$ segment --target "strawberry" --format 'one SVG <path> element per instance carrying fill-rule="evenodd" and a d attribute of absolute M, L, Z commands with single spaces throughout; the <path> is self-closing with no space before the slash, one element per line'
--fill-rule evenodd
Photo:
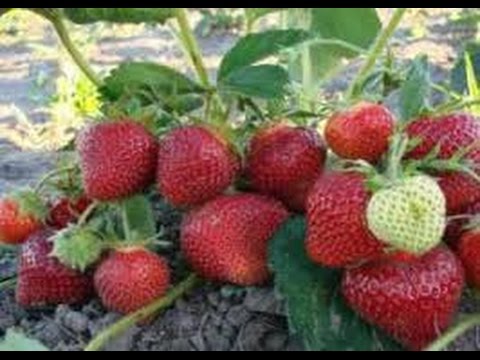
<path fill-rule="evenodd" d="M 82 196 L 74 200 L 66 197 L 59 199 L 53 203 L 50 207 L 49 214 L 47 220 L 47 224 L 52 227 L 58 230 L 61 230 L 67 227 L 71 224 L 76 222 L 82 213 L 88 208 L 92 201 L 85 196 Z"/>
<path fill-rule="evenodd" d="M 288 217 L 288 213 L 279 202 L 259 195 L 249 194 L 238 194 L 230 196 L 222 196 L 210 202 L 186 216 L 181 228 L 181 246 L 184 255 L 194 270 L 208 280 L 231 283 L 242 286 L 259 285 L 264 283 L 269 277 L 267 262 L 267 254 L 268 242 L 280 226 Z"/>
<path fill-rule="evenodd" d="M 324 266 L 340 268 L 356 264 L 360 262 L 371 260 L 383 255 L 384 246 L 370 231 L 367 226 L 366 212 L 368 203 L 371 197 L 365 186 L 365 180 L 363 176 L 357 173 L 342 173 L 334 172 L 325 175 L 317 181 L 309 195 L 307 202 L 307 216 L 308 228 L 306 244 L 308 255 L 314 262 Z"/>
<path fill-rule="evenodd" d="M 395 121 L 393 116 L 385 106 L 368 103 L 361 103 L 347 111 L 337 113 L 327 123 L 325 134 L 328 145 L 330 146 L 334 153 L 345 159 L 356 160 L 361 159 L 373 163 L 378 162 L 388 149 L 389 140 L 394 131 L 395 125 Z"/>
<path fill-rule="evenodd" d="M 462 262 L 466 272 L 466 277 L 469 284 L 477 289 L 480 289 L 480 232 L 477 227 L 464 233 L 458 242 L 457 251 L 456 251 L 459 257 Z"/>
<path fill-rule="evenodd" d="M 76 304 L 87 300 L 92 293 L 93 288 L 90 276 L 73 270 L 63 265 L 55 258 L 50 255 L 53 249 L 53 243 L 49 240 L 55 233 L 50 229 L 44 229 L 32 235 L 22 247 L 19 257 L 18 280 L 16 296 L 18 303 L 24 307 L 34 307 L 63 304 Z"/>
<path fill-rule="evenodd" d="M 176 129 L 171 132 L 161 141 L 160 145 L 158 162 L 157 181 L 160 192 L 172 205 L 179 207 L 187 207 L 199 205 L 214 198 L 222 193 L 233 183 L 240 168 L 239 158 L 235 154 L 224 139 L 218 134 L 204 127 L 198 126 L 189 126 Z"/>
<path fill-rule="evenodd" d="M 467 206 L 461 213 L 457 214 L 460 216 L 465 216 L 465 218 L 453 218 L 449 221 L 444 238 L 447 243 L 454 249 L 456 248 L 460 239 L 467 229 L 466 228 L 468 221 L 467 216 L 474 216 L 480 214 L 480 201 Z"/>
<path fill-rule="evenodd" d="M 405 178 L 391 186 L 376 192 L 368 204 L 367 213 L 367 220 L 369 228 L 377 238 L 399 250 L 419 255 L 425 254 L 440 244 L 446 227 L 446 203 L 444 195 L 435 180 L 424 175 Z"/>
<path fill-rule="evenodd" d="M 45 206 L 41 200 L 37 195 L 30 191 L 26 191 L 15 194 L 4 199 L 0 200 L 0 243 L 15 245 L 23 243 L 28 237 L 42 228 L 46 210 Z"/>
<path fill-rule="evenodd" d="M 419 350 L 424 348 L 439 336 L 448 328 L 456 313 L 464 285 L 464 271 L 459 261 L 451 251 L 446 248 L 440 247 L 417 259 L 406 261 L 395 257 L 374 262 L 346 271 L 343 281 L 343 293 L 349 305 L 367 321 L 377 326 L 408 348 L 414 350 Z"/>
<path fill-rule="evenodd" d="M 253 188 L 258 192 L 266 195 L 270 195 L 282 201 L 290 208 L 295 211 L 301 212 L 305 211 L 305 202 L 309 191 L 323 170 L 326 158 L 326 149 L 321 139 L 316 131 L 311 129 L 278 125 L 261 131 L 255 135 L 250 144 L 250 149 L 247 159 L 247 166 L 246 170 L 247 176 Z"/>
<path fill-rule="evenodd" d="M 154 179 L 156 166 L 158 144 L 155 138 L 140 124 L 130 120 L 123 120 L 114 122 L 102 123 L 89 127 L 81 133 L 77 141 L 77 147 L 80 157 L 85 191 L 88 198 L 103 201 L 111 201 L 127 197 L 141 191 L 152 183 Z"/>
<path fill-rule="evenodd" d="M 168 265 L 166 261 L 154 253 L 142 248 L 131 247 L 116 250 L 111 253 L 100 265 L 97 269 L 94 276 L 95 288 L 102 302 L 108 310 L 124 314 L 133 312 L 151 303 L 155 300 L 165 295 L 170 285 L 170 273 Z"/>
<path fill-rule="evenodd" d="M 477 142 L 480 137 L 480 122 L 472 116 L 465 114 L 456 114 L 435 118 L 422 118 L 411 123 L 407 129 L 407 133 L 411 139 L 418 139 L 421 143 L 407 155 L 407 159 L 415 159 L 420 160 L 424 158 L 435 150 L 438 150 L 438 159 L 447 160 L 452 158 L 460 152 L 473 146 Z M 433 174 L 439 176 L 439 184 L 443 191 L 447 199 L 447 207 L 449 215 L 454 215 L 464 210 L 467 206 L 480 200 L 480 184 L 473 178 L 464 173 L 448 173 Z M 468 152 L 466 158 L 476 166 L 480 166 L 480 149 L 477 147 Z"/>

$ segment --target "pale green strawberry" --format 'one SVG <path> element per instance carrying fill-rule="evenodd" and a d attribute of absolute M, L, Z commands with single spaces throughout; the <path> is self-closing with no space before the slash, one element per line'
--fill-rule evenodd
<path fill-rule="evenodd" d="M 434 248 L 440 243 L 446 227 L 446 200 L 439 186 L 432 178 L 422 175 L 405 179 L 398 184 L 380 191 L 374 194 L 368 206 L 367 213 L 368 226 L 375 236 L 389 245 L 396 249 L 420 255 L 424 254 Z"/>

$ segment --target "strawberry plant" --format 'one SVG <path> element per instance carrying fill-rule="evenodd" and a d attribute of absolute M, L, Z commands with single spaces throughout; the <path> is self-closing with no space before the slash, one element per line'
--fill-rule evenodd
<path fill-rule="evenodd" d="M 466 281 L 477 286 L 476 204 L 480 201 L 479 121 L 473 114 L 480 103 L 475 63 L 467 54 L 452 76 L 464 85 L 446 91 L 446 100 L 440 105 L 431 103 L 431 91 L 442 87 L 431 82 L 428 60 L 421 56 L 405 66 L 395 63 L 388 46 L 408 9 L 397 8 L 383 28 L 374 8 L 245 9 L 246 33 L 223 57 L 215 77 L 209 74 L 185 8 L 31 8 L 51 23 L 68 53 L 101 95 L 101 113 L 75 136 L 76 159 L 50 173 L 34 189 L 4 198 L 0 203 L 0 242 L 20 246 L 18 279 L 5 279 L 0 288 L 16 282 L 17 302 L 25 308 L 47 305 L 74 304 L 90 299 L 95 292 L 105 309 L 126 315 L 92 339 L 84 350 L 99 350 L 131 326 L 145 323 L 204 282 L 242 286 L 262 286 L 272 281 L 286 304 L 289 327 L 309 350 L 441 350 L 463 332 L 480 323 L 479 315 L 471 316 L 448 331 L 455 320 Z M 83 57 L 68 33 L 67 21 L 82 25 L 100 22 L 168 24 L 196 75 L 189 76 L 164 64 L 136 62 L 121 63 L 106 76 L 99 75 Z M 192 270 L 188 275 L 162 251 L 154 206 L 157 194 L 184 213 L 179 239 L 182 264 Z M 343 94 L 325 101 L 324 86 L 346 61 L 359 58 L 364 62 Z M 282 19 L 282 27 L 257 30 L 258 19 L 274 13 Z M 450 221 L 473 222 L 467 229 L 448 227 Z M 395 105 L 386 105 L 388 97 L 396 97 Z M 454 251 L 442 243 L 448 236 Z"/>

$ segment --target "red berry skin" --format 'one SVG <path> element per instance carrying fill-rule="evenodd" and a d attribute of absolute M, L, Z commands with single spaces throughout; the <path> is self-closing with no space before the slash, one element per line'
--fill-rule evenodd
<path fill-rule="evenodd" d="M 450 325 L 457 311 L 464 285 L 464 272 L 460 262 L 452 252 L 446 248 L 442 247 L 436 249 L 424 256 L 412 261 L 404 262 L 393 259 L 371 263 L 346 271 L 343 281 L 343 293 L 349 305 L 367 321 L 377 326 L 408 348 L 412 350 L 422 350 L 443 333 Z"/>
<path fill-rule="evenodd" d="M 460 151 L 473 145 L 480 137 L 480 121 L 474 117 L 466 114 L 458 114 L 435 118 L 422 118 L 411 123 L 407 129 L 407 133 L 411 139 L 420 139 L 421 143 L 411 152 L 407 156 L 408 159 L 422 159 L 430 153 L 440 144 L 440 149 L 438 158 L 443 160 L 450 159 Z M 433 174 L 439 177 L 439 184 L 447 199 L 448 214 L 453 215 L 458 214 L 468 206 L 476 202 L 480 201 L 480 184 L 474 179 L 468 175 L 456 172 L 458 173 L 453 173 Z M 480 148 L 473 149 L 467 154 L 466 159 L 470 161 L 476 166 L 480 166 Z"/>
<path fill-rule="evenodd" d="M 337 113 L 327 123 L 325 134 L 327 142 L 335 154 L 345 159 L 356 160 L 361 159 L 373 163 L 377 163 L 388 150 L 389 142 L 395 127 L 395 121 L 393 116 L 385 106 L 367 103 L 361 103 L 346 112 Z"/>
<path fill-rule="evenodd" d="M 151 252 L 141 248 L 128 248 L 114 251 L 101 263 L 95 273 L 94 279 L 96 291 L 105 307 L 109 310 L 123 314 L 127 314 L 140 309 L 165 295 L 170 285 L 170 271 L 166 260 Z"/>
<path fill-rule="evenodd" d="M 311 129 L 278 125 L 261 131 L 255 135 L 251 142 L 247 160 L 246 173 L 252 187 L 256 192 L 274 197 L 281 201 L 293 211 L 304 212 L 307 195 L 313 185 L 323 171 L 326 158 L 326 148 L 317 132 Z"/>
<path fill-rule="evenodd" d="M 456 218 L 452 218 L 449 222 L 445 233 L 444 240 L 452 249 L 456 249 L 461 238 L 464 233 L 467 232 L 466 226 L 467 226 L 469 221 L 468 218 L 462 219 Z M 465 216 L 475 216 L 480 214 L 480 201 L 467 206 L 463 211 L 454 215 Z"/>
<path fill-rule="evenodd" d="M 200 205 L 214 198 L 224 192 L 234 181 L 241 167 L 239 157 L 232 151 L 227 143 L 219 135 L 204 127 L 198 126 L 190 126 L 176 129 L 169 133 L 160 143 L 157 173 L 157 183 L 161 194 L 173 205 L 177 207 L 190 207 Z"/>
<path fill-rule="evenodd" d="M 151 184 L 154 180 L 157 161 L 158 144 L 155 138 L 139 123 L 129 120 L 124 120 L 113 122 L 103 123 L 89 127 L 77 138 L 77 148 L 80 156 L 85 192 L 88 198 L 101 201 L 112 201 L 121 199 L 132 195 L 143 190 Z"/>
<path fill-rule="evenodd" d="M 27 238 L 39 230 L 43 227 L 43 223 L 32 215 L 24 214 L 20 213 L 19 205 L 14 200 L 4 199 L 0 201 L 0 243 L 11 245 L 17 245 L 21 244 L 27 240 Z"/>
<path fill-rule="evenodd" d="M 77 199 L 73 199 L 65 198 L 57 200 L 50 208 L 48 217 L 47 224 L 53 228 L 59 230 L 61 230 L 67 227 L 71 224 L 76 222 L 78 219 L 89 206 L 92 203 L 91 200 L 84 196 Z"/>
<path fill-rule="evenodd" d="M 231 196 L 222 196 L 210 202 L 186 216 L 181 228 L 181 246 L 184 256 L 196 272 L 208 280 L 245 286 L 261 285 L 269 279 L 270 275 L 267 263 L 267 255 L 268 243 L 280 226 L 288 217 L 288 213 L 284 208 L 281 203 L 263 196 L 251 194 L 239 194 Z"/>
<path fill-rule="evenodd" d="M 53 243 L 49 240 L 55 233 L 50 229 L 44 229 L 32 235 L 22 247 L 19 257 L 18 278 L 16 297 L 18 304 L 26 308 L 48 306 L 63 304 L 76 304 L 81 303 L 89 299 L 93 292 L 92 279 L 88 274 L 83 274 L 68 268 L 60 263 L 57 259 L 51 256 L 53 248 Z"/>
<path fill-rule="evenodd" d="M 308 226 L 306 246 L 307 252 L 312 261 L 320 265 L 335 268 L 342 268 L 381 257 L 384 253 L 384 246 L 368 229 L 366 217 L 366 210 L 370 196 L 364 184 L 365 180 L 362 175 L 354 173 L 340 173 L 334 172 L 325 175 L 317 181 L 309 195 L 307 202 L 307 220 Z"/>
<path fill-rule="evenodd" d="M 476 230 L 465 232 L 459 241 L 457 249 L 457 253 L 465 269 L 467 281 L 469 285 L 477 289 L 480 289 L 480 231 Z"/>

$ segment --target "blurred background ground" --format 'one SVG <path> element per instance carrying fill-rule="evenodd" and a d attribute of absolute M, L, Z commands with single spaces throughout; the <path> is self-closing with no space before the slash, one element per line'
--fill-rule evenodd
<path fill-rule="evenodd" d="M 41 18 L 26 12 L 14 12 L 0 19 L 0 195 L 16 187 L 32 183 L 53 165 L 55 157 L 51 150 L 55 148 L 65 125 L 80 123 L 96 108 L 92 86 L 82 78 L 64 51 L 51 27 Z M 200 350 L 204 349 L 223 350 L 293 350 L 299 348 L 295 340 L 288 336 L 281 306 L 271 289 L 253 289 L 227 292 L 220 288 L 210 288 L 193 294 L 188 300 L 178 302 L 175 307 L 145 330 L 135 328 L 110 347 L 116 350 Z M 427 54 L 434 65 L 434 78 L 439 82 L 443 81 L 466 41 L 478 39 L 479 9 L 461 8 L 434 8 L 430 9 L 413 9 L 393 41 L 394 54 L 401 60 L 409 60 L 422 53 Z M 96 70 L 105 75 L 122 61 L 141 60 L 165 63 L 184 72 L 189 66 L 167 27 L 157 26 L 121 26 L 100 24 L 83 27 L 72 26 L 73 37 Z M 85 342 L 102 327 L 116 319 L 115 315 L 104 313 L 96 301 L 80 308 L 62 307 L 53 312 L 27 313 L 15 306 L 12 291 L 0 293 L 0 333 L 12 326 L 20 326 L 52 348 L 64 350 L 81 349 Z M 191 19 L 197 27 L 197 32 L 212 78 L 222 56 L 235 42 L 242 33 L 241 21 L 236 13 L 206 13 L 192 12 Z M 158 213 L 167 228 L 176 236 L 179 222 L 178 214 L 167 208 L 161 208 Z M 454 349 L 480 349 L 478 330 L 459 340 Z M 38 136 L 35 125 L 48 123 L 59 124 L 52 127 L 46 135 Z M 11 262 L 0 260 L 0 273 L 11 271 Z M 334 82 L 333 89 L 343 87 L 348 80 L 348 74 Z M 380 9 L 382 20 L 388 19 L 391 9 Z M 76 109 L 80 101 L 83 113 L 79 114 Z M 274 14 L 266 23 L 277 21 Z M 469 305 L 469 311 L 479 310 Z"/>

